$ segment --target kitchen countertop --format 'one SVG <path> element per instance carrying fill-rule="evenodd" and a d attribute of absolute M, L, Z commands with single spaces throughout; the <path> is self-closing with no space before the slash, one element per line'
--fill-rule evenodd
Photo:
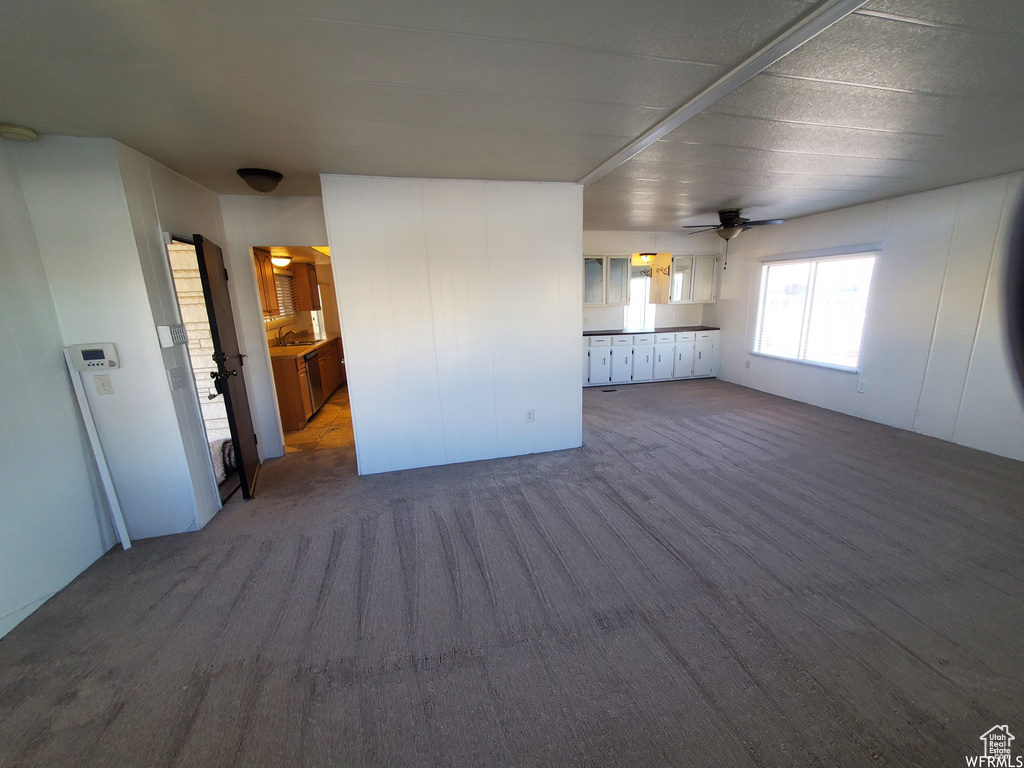
<path fill-rule="evenodd" d="M 609 330 L 587 331 L 582 332 L 584 337 L 592 336 L 633 334 L 643 334 L 666 333 L 720 330 L 719 327 L 700 325 L 695 326 L 659 327 L 659 328 L 639 330 Z"/>
<path fill-rule="evenodd" d="M 338 336 L 333 336 L 325 340 L 316 341 L 309 344 L 281 346 L 270 346 L 269 350 L 271 357 L 301 357 L 314 350 L 318 350 L 327 344 L 333 342 Z"/>

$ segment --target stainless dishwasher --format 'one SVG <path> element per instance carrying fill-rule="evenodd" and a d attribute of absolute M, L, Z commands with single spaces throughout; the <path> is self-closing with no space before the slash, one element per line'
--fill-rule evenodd
<path fill-rule="evenodd" d="M 318 358 L 318 351 L 314 350 L 304 355 L 303 358 L 306 366 L 307 376 L 312 404 L 314 414 L 319 409 L 323 402 L 324 398 L 321 375 Z"/>

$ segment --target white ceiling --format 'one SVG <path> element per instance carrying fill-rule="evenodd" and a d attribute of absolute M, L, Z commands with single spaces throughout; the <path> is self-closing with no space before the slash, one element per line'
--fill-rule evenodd
<path fill-rule="evenodd" d="M 557 181 L 578 181 L 816 6 L 804 0 L 596 0 L 585 4 L 551 0 L 287 0 L 167 0 L 158 3 L 117 0 L 5 0 L 0 37 L 0 122 L 22 123 L 44 133 L 113 137 L 220 193 L 247 193 L 236 167 L 268 167 L 286 174 L 276 194 L 319 195 L 319 173 Z M 585 228 L 664 230 L 711 220 L 720 207 L 742 207 L 751 218 L 790 217 L 1024 169 L 1024 4 L 1013 0 L 872 0 L 585 190 Z"/>

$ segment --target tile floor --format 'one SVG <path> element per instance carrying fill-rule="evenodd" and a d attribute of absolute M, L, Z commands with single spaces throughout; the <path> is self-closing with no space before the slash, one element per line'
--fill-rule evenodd
<path fill-rule="evenodd" d="M 294 432 L 285 432 L 285 447 L 287 453 L 332 448 L 354 448 L 354 441 L 350 408 L 347 389 L 344 385 L 335 391 L 302 430 Z"/>

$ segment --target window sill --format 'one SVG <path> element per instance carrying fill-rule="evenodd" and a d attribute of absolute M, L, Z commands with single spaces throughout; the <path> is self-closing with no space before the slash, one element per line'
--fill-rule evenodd
<path fill-rule="evenodd" d="M 849 367 L 815 361 L 805 360 L 801 360 L 787 357 L 768 354 L 751 350 L 748 354 L 758 357 L 820 368 L 823 368 L 845 373 L 859 374 L 859 367 Z"/>

